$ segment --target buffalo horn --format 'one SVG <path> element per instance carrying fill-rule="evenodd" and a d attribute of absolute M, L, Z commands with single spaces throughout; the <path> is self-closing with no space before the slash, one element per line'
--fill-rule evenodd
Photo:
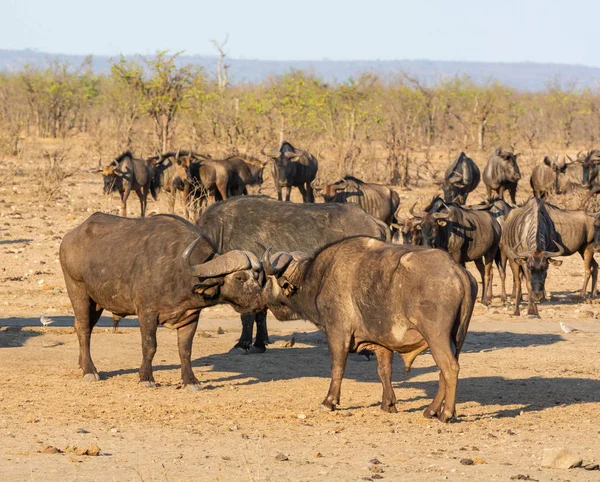
<path fill-rule="evenodd" d="M 201 235 L 187 247 L 182 255 L 182 263 L 184 268 L 190 275 L 202 278 L 210 278 L 225 275 L 237 271 L 251 268 L 256 269 L 260 269 L 260 262 L 255 256 L 248 252 L 236 250 L 224 254 L 204 263 L 196 265 L 191 265 L 190 260 L 191 254 L 200 240 L 204 239 Z"/>
<path fill-rule="evenodd" d="M 276 253 L 275 255 L 271 256 L 271 248 L 269 247 L 264 253 L 262 257 L 263 268 L 266 275 L 272 276 L 276 276 L 286 269 L 290 262 L 294 259 L 292 254 L 282 251 Z"/>

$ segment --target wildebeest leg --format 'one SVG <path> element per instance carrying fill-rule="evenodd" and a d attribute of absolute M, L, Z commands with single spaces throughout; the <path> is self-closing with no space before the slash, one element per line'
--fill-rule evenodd
<path fill-rule="evenodd" d="M 121 194 L 121 216 L 126 217 L 127 215 L 127 200 L 130 194 L 131 189 L 127 187 Z"/>
<path fill-rule="evenodd" d="M 519 306 L 521 301 L 522 291 L 520 275 L 521 268 L 520 265 L 512 260 L 510 260 L 510 265 L 513 276 L 513 297 L 515 304 L 515 310 L 513 314 L 515 316 L 520 316 L 520 310 Z"/>
<path fill-rule="evenodd" d="M 288 186 L 287 188 L 286 186 L 286 202 L 289 202 L 291 194 L 292 186 Z"/>
<path fill-rule="evenodd" d="M 152 371 L 152 361 L 157 349 L 156 333 L 158 326 L 158 319 L 156 315 L 152 314 L 139 315 L 139 321 L 141 333 L 143 360 L 139 371 L 140 383 L 145 386 L 150 387 L 154 387 L 154 379 Z"/>
<path fill-rule="evenodd" d="M 249 349 L 249 353 L 264 353 L 266 350 L 266 346 L 269 342 L 268 338 L 267 321 L 266 322 L 267 314 L 266 310 L 255 314 L 256 328 L 256 336 L 255 343 Z"/>
<path fill-rule="evenodd" d="M 328 334 L 328 341 L 331 364 L 331 380 L 328 393 L 322 404 L 323 407 L 333 411 L 340 402 L 341 384 L 348 356 L 350 345 L 349 337 L 344 333 L 337 333 L 333 332 Z"/>
<path fill-rule="evenodd" d="M 241 336 L 236 344 L 230 351 L 230 353 L 247 353 L 251 345 L 253 332 L 254 323 L 256 315 L 254 314 L 241 314 L 242 331 Z"/>
<path fill-rule="evenodd" d="M 526 281 L 527 288 L 528 292 L 528 315 L 535 316 L 539 316 L 537 305 L 532 299 L 532 295 L 531 276 L 529 271 L 526 267 L 523 270 Z"/>
<path fill-rule="evenodd" d="M 178 347 L 181 365 L 181 378 L 183 385 L 193 390 L 196 390 L 200 388 L 199 382 L 193 372 L 191 364 L 191 355 L 193 340 L 198 324 L 198 318 L 195 321 L 177 329 Z"/>
<path fill-rule="evenodd" d="M 430 342 L 430 350 L 435 362 L 440 369 L 441 373 L 440 382 L 438 392 L 443 390 L 443 409 L 439 406 L 438 395 L 434 400 L 431 405 L 427 408 L 424 414 L 427 418 L 437 412 L 440 422 L 447 422 L 455 416 L 455 408 L 456 392 L 459 369 L 458 361 L 452 351 L 449 340 L 437 337 Z"/>
<path fill-rule="evenodd" d="M 492 189 L 491 187 L 486 185 L 487 197 L 489 200 L 492 196 Z"/>
<path fill-rule="evenodd" d="M 481 303 L 489 305 L 487 290 L 488 290 L 487 266 L 487 265 L 484 266 L 483 258 L 479 258 L 474 260 L 474 262 L 480 274 L 482 282 L 482 294 Z"/>
<path fill-rule="evenodd" d="M 281 201 L 282 201 L 283 197 L 282 199 L 282 188 L 279 186 L 277 186 L 277 190 L 278 200 Z"/>
<path fill-rule="evenodd" d="M 592 296 L 595 296 L 597 278 L 598 266 L 593 257 L 594 254 L 592 245 L 588 245 L 584 250 L 580 250 L 580 255 L 582 256 L 584 263 L 584 279 L 583 286 L 580 294 L 584 299 L 585 297 L 590 276 L 592 276 Z"/>
<path fill-rule="evenodd" d="M 485 267 L 485 275 L 486 291 L 485 298 L 482 303 L 487 306 L 491 303 L 493 296 L 493 265 L 495 254 L 492 257 L 491 253 L 487 253 L 484 257 Z"/>
<path fill-rule="evenodd" d="M 300 184 L 299 183 L 298 188 L 302 196 L 303 202 L 304 203 L 310 202 L 307 199 L 307 192 L 305 188 L 304 184 Z"/>
<path fill-rule="evenodd" d="M 383 347 L 379 346 L 373 348 L 377 358 L 377 368 L 378 374 L 383 386 L 382 402 L 380 408 L 383 412 L 393 413 L 397 413 L 396 404 L 396 397 L 391 383 L 392 373 L 393 351 Z"/>
<path fill-rule="evenodd" d="M 146 206 L 147 194 L 146 190 L 144 188 L 140 188 L 135 190 L 140 202 L 140 217 L 145 217 Z"/>
<path fill-rule="evenodd" d="M 314 195 L 314 191 L 311 185 L 310 186 L 310 182 L 306 182 L 307 200 L 308 198 L 307 202 L 312 203 L 316 202 L 315 201 Z"/>
<path fill-rule="evenodd" d="M 506 277 L 507 257 L 502 248 L 499 248 L 496 257 L 497 261 L 497 265 L 500 277 L 501 283 L 501 302 L 507 302 L 506 285 Z"/>
<path fill-rule="evenodd" d="M 498 190 L 498 194 L 500 198 L 504 200 L 504 194 L 506 190 L 506 187 L 502 186 L 500 186 Z"/>
<path fill-rule="evenodd" d="M 65 276 L 65 280 L 68 292 L 73 308 L 75 316 L 75 321 L 74 326 L 78 339 L 80 352 L 79 357 L 79 365 L 83 372 L 84 379 L 90 381 L 96 381 L 100 379 L 98 372 L 91 358 L 90 345 L 91 333 L 103 310 L 89 296 L 85 288 L 76 282 Z"/>
<path fill-rule="evenodd" d="M 517 188 L 516 185 L 512 185 L 509 190 L 510 194 L 510 197 L 513 204 L 516 204 L 516 192 Z"/>

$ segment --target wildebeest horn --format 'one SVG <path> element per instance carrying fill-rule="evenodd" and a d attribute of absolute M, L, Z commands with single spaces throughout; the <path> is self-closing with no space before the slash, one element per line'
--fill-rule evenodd
<path fill-rule="evenodd" d="M 559 250 L 555 252 L 545 251 L 543 253 L 546 258 L 550 258 L 555 257 L 562 256 L 564 252 L 564 248 L 558 244 L 558 243 L 555 239 L 554 242 L 558 249 Z"/>
<path fill-rule="evenodd" d="M 314 190 L 322 190 L 323 188 L 322 186 L 317 179 L 314 179 L 310 184 L 310 185 L 313 189 Z"/>
<path fill-rule="evenodd" d="M 587 206 L 584 210 L 585 214 L 590 216 L 595 217 L 599 214 L 600 214 L 600 211 L 595 212 L 589 211 L 588 212 Z"/>
<path fill-rule="evenodd" d="M 237 250 L 228 252 L 209 261 L 198 265 L 191 265 L 190 260 L 191 254 L 200 240 L 205 238 L 200 236 L 186 248 L 182 255 L 182 264 L 184 268 L 190 275 L 202 278 L 209 278 L 221 276 L 237 271 L 251 268 L 255 270 L 260 270 L 260 262 L 256 256 L 249 252 Z"/>
<path fill-rule="evenodd" d="M 437 213 L 432 213 L 432 217 L 437 220 L 438 219 L 448 219 L 450 215 L 450 213 L 443 213 L 435 212 Z"/>
<path fill-rule="evenodd" d="M 334 188 L 336 191 L 345 189 L 348 187 L 348 183 L 346 180 L 342 179 L 334 184 Z"/>
<path fill-rule="evenodd" d="M 271 249 L 269 246 L 265 251 L 262 257 L 262 261 L 263 267 L 265 274 L 271 276 L 275 276 L 279 275 L 283 271 L 284 271 L 293 259 L 292 254 L 282 251 L 276 253 L 275 255 L 271 256 Z"/>

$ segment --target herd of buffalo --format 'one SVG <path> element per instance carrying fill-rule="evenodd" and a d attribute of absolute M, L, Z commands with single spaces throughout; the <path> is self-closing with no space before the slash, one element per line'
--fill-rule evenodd
<path fill-rule="evenodd" d="M 515 153 L 497 148 L 482 171 L 463 152 L 449 164 L 440 187 L 444 191 L 418 212 L 413 204 L 406 216 L 399 216 L 400 199 L 396 191 L 349 176 L 328 184 L 317 181 L 318 161 L 312 154 L 283 141 L 278 152 L 264 155 L 267 161 L 244 155 L 218 159 L 186 150 L 138 160 L 127 151 L 102 169 L 105 193 L 120 192 L 123 217 L 96 213 L 65 235 L 60 247 L 60 260 L 73 310 L 80 349 L 79 363 L 86 380 L 100 379 L 90 354 L 90 333 L 105 309 L 113 313 L 115 326 L 123 316 L 138 315 L 141 332 L 143 359 L 139 374 L 141 383 L 153 387 L 152 361 L 156 351 L 156 331 L 160 324 L 177 330 L 182 382 L 188 389 L 200 388 L 191 366 L 192 343 L 202 308 L 226 302 L 241 313 L 243 332 L 233 351 L 264 352 L 268 343 L 267 308 L 280 320 L 308 319 L 327 334 L 331 363 L 331 385 L 322 405 L 332 411 L 340 402 L 340 388 L 348 354 L 355 351 L 375 352 L 383 390 L 381 410 L 396 412 L 396 400 L 391 382 L 393 353 L 398 351 L 408 372 L 416 356 L 429 349 L 441 372 L 436 396 L 423 415 L 447 421 L 454 416 L 459 357 L 477 296 L 478 283 L 463 266 L 473 260 L 482 278 L 481 303 L 490 304 L 494 263 L 501 277 L 502 300 L 506 302 L 505 275 L 507 263 L 512 271 L 515 314 L 519 314 L 523 277 L 528 291 L 528 314 L 537 315 L 537 302 L 543 301 L 549 264 L 560 265 L 556 257 L 579 253 L 584 261 L 583 297 L 592 276 L 592 296 L 596 296 L 598 265 L 593 256 L 600 248 L 600 215 L 583 210 L 563 210 L 543 200 L 550 193 L 566 193 L 579 189 L 587 191 L 586 200 L 600 190 L 600 151 L 594 150 L 563 161 L 546 157 L 534 170 L 530 179 L 534 194 L 524 205 L 516 206 L 516 192 L 521 176 Z M 194 199 L 205 205 L 195 223 L 174 215 L 144 217 L 148 192 L 155 198 L 161 189 L 174 195 L 182 191 L 186 209 Z M 270 162 L 279 200 L 260 195 L 247 196 L 249 187 L 259 194 L 266 163 Z M 126 202 L 132 189 L 140 198 L 141 218 L 126 218 Z M 466 206 L 467 197 L 483 179 L 489 199 L 479 204 Z M 292 187 L 298 188 L 305 203 L 284 202 L 289 200 Z M 326 202 L 315 204 L 315 193 Z M 503 198 L 508 190 L 510 203 Z"/>

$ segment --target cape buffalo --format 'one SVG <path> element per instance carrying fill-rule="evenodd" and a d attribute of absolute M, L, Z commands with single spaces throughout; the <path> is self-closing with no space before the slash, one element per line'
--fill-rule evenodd
<path fill-rule="evenodd" d="M 130 315 L 138 315 L 142 337 L 143 359 L 139 374 L 141 384 L 153 386 L 152 360 L 156 351 L 156 332 L 159 324 L 177 329 L 182 381 L 184 385 L 199 385 L 193 373 L 190 361 L 193 337 L 197 327 L 199 313 L 203 308 L 221 303 L 228 303 L 241 313 L 265 307 L 261 300 L 264 277 L 259 259 L 252 253 L 244 251 L 232 251 L 220 256 L 210 240 L 196 227 L 178 216 L 160 215 L 145 219 L 127 219 L 96 212 L 80 225 L 66 234 L 60 246 L 60 261 L 75 316 L 75 324 L 80 350 L 79 364 L 86 380 L 99 380 L 99 375 L 90 355 L 90 339 L 92 330 L 104 309 L 109 310 L 118 318 Z"/>
<path fill-rule="evenodd" d="M 389 225 L 395 222 L 395 214 L 400 204 L 400 199 L 398 193 L 388 187 L 378 184 L 366 183 L 357 178 L 348 175 L 343 178 L 333 183 L 322 186 L 317 183 L 317 181 L 313 181 L 311 185 L 316 193 L 322 196 L 326 203 L 336 202 L 337 203 L 355 203 L 362 207 L 366 212 Z"/>
<path fill-rule="evenodd" d="M 272 169 L 272 173 L 278 195 L 278 200 L 282 200 L 282 188 L 286 188 L 286 201 L 290 201 L 291 191 L 292 187 L 297 187 L 300 191 L 302 195 L 304 203 L 314 203 L 314 198 L 313 189 L 310 185 L 316 176 L 318 168 L 318 161 L 312 154 L 307 151 L 295 148 L 291 143 L 284 141 L 276 155 L 267 155 L 273 160 Z M 261 153 L 265 154 L 264 148 Z"/>
<path fill-rule="evenodd" d="M 197 225 L 224 251 L 239 249 L 249 251 L 259 256 L 265 251 L 257 242 L 278 250 L 301 251 L 311 254 L 324 245 L 347 237 L 361 234 L 386 239 L 390 238 L 389 228 L 382 222 L 371 216 L 355 204 L 300 204 L 277 201 L 263 196 L 248 196 L 241 198 L 233 198 L 227 201 L 210 206 L 197 221 Z M 242 315 L 242 335 L 233 350 L 264 352 L 268 337 L 265 312 L 256 315 L 257 331 L 255 345 L 251 347 L 255 315 Z"/>
<path fill-rule="evenodd" d="M 479 184 L 481 175 L 479 169 L 472 159 L 466 156 L 464 152 L 462 152 L 450 163 L 445 172 L 444 179 L 441 184 L 444 195 L 445 202 L 456 202 L 457 204 L 464 205 L 469 193 L 476 189 Z"/>
<path fill-rule="evenodd" d="M 393 351 L 400 353 L 408 369 L 418 354 L 429 348 L 441 372 L 436 397 L 423 413 L 426 418 L 438 417 L 443 423 L 455 416 L 455 399 L 459 368 L 458 358 L 466 336 L 477 293 L 477 283 L 465 269 L 453 261 L 448 254 L 440 250 L 394 245 L 369 237 L 354 237 L 331 244 L 310 257 L 300 253 L 279 252 L 271 257 L 268 249 L 263 258 L 263 264 L 268 280 L 265 290 L 268 306 L 279 319 L 284 320 L 294 313 L 312 322 L 327 335 L 331 364 L 331 381 L 329 391 L 321 405 L 333 411 L 340 402 L 340 390 L 348 353 L 365 348 L 372 349 L 377 354 L 378 371 L 383 387 L 381 409 L 386 412 L 396 412 L 396 398 L 391 384 Z"/>
<path fill-rule="evenodd" d="M 104 193 L 107 195 L 115 191 L 119 192 L 121 200 L 121 216 L 127 216 L 127 201 L 131 191 L 135 191 L 140 201 L 141 217 L 145 216 L 148 192 L 150 192 L 155 201 L 157 198 L 157 192 L 162 171 L 169 166 L 165 162 L 168 157 L 163 156 L 159 159 L 153 157 L 147 160 L 133 158 L 131 151 L 126 151 L 116 158 L 108 165 L 98 170 L 104 176 Z"/>
<path fill-rule="evenodd" d="M 492 191 L 496 192 L 500 197 L 504 197 L 504 192 L 508 190 L 513 204 L 516 204 L 516 194 L 518 182 L 521 178 L 521 174 L 517 162 L 518 155 L 510 151 L 503 151 L 500 146 L 490 157 L 483 171 L 482 177 L 487 190 L 487 198 L 492 197 Z"/>

